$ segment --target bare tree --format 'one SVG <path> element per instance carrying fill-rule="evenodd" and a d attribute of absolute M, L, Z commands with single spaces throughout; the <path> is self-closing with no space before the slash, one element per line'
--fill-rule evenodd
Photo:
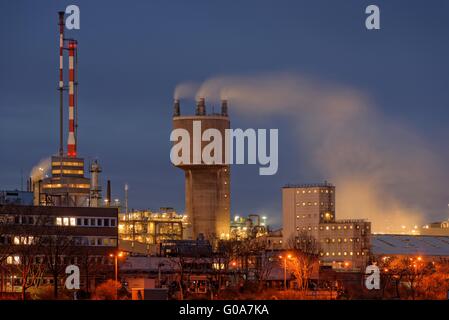
<path fill-rule="evenodd" d="M 309 286 L 309 282 L 314 268 L 319 260 L 319 246 L 315 238 L 311 235 L 305 232 L 301 232 L 297 237 L 291 237 L 288 241 L 288 245 L 291 258 L 286 260 L 287 268 L 292 272 L 296 279 L 298 289 L 305 294 L 308 290 Z"/>
<path fill-rule="evenodd" d="M 60 277 L 65 271 L 65 269 L 70 259 L 74 257 L 74 243 L 72 237 L 68 236 L 67 228 L 70 227 L 59 226 L 51 227 L 47 235 L 42 235 L 42 250 L 45 255 L 45 260 L 47 272 L 53 277 L 54 298 L 58 299 L 59 283 Z"/>
<path fill-rule="evenodd" d="M 16 266 L 16 268 L 21 277 L 22 299 L 25 300 L 26 296 L 27 290 L 32 287 L 37 287 L 40 285 L 43 275 L 45 271 L 45 267 L 42 256 L 40 255 L 39 248 L 39 244 L 25 243 L 18 246 L 19 247 L 16 253 L 18 260 Z"/>
<path fill-rule="evenodd" d="M 86 294 L 91 294 L 90 281 L 97 278 L 97 276 L 106 274 L 110 270 L 109 266 L 108 266 L 103 263 L 102 257 L 98 257 L 96 254 L 95 249 L 90 246 L 83 246 L 82 248 L 78 248 L 78 252 L 77 259 L 80 266 L 81 272 L 84 277 Z"/>
<path fill-rule="evenodd" d="M 258 241 L 258 239 L 253 239 L 251 246 L 251 251 L 255 260 L 254 262 L 253 271 L 254 277 L 257 283 L 258 287 L 258 291 L 261 291 L 269 276 L 276 263 L 272 256 L 272 252 L 269 250 L 268 245 L 266 241 Z"/>
<path fill-rule="evenodd" d="M 235 260 L 237 255 L 239 242 L 234 240 L 225 240 L 218 243 L 218 251 L 214 254 L 213 263 L 219 267 L 215 269 L 216 273 L 216 277 L 218 282 L 218 291 L 220 291 L 223 284 L 223 277 L 229 274 L 230 269 L 230 265 L 233 260 Z"/>
<path fill-rule="evenodd" d="M 41 234 L 42 228 L 47 223 L 48 219 L 46 216 L 38 212 L 31 212 L 29 207 L 7 206 L 2 206 L 0 212 L 2 216 L 2 224 L 0 229 L 4 243 L 7 238 L 6 244 L 0 245 L 2 248 L 2 258 L 3 262 L 10 257 L 9 270 L 13 273 L 17 273 L 20 277 L 22 290 L 22 299 L 26 299 L 26 293 L 29 288 L 39 286 L 45 271 L 45 267 L 42 262 L 42 241 Z"/>

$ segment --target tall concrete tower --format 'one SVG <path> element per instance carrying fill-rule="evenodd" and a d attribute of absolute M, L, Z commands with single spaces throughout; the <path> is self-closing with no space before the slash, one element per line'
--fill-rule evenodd
<path fill-rule="evenodd" d="M 220 164 L 205 164 L 201 158 L 195 165 L 194 156 L 194 143 L 195 135 L 202 137 L 204 132 L 208 129 L 216 129 L 221 133 L 222 141 L 222 154 L 224 160 L 225 150 L 225 130 L 230 128 L 230 121 L 228 115 L 228 110 L 227 101 L 222 100 L 220 113 L 214 113 L 206 114 L 206 105 L 203 97 L 197 103 L 195 115 L 181 115 L 180 104 L 179 100 L 175 100 L 174 104 L 173 125 L 173 129 L 184 129 L 189 132 L 190 140 L 190 164 L 181 164 L 176 166 L 185 172 L 185 213 L 192 226 L 192 238 L 196 239 L 202 236 L 207 239 L 212 240 L 229 238 L 230 226 L 230 167 L 224 161 Z M 194 124 L 202 126 L 200 135 L 194 133 Z M 208 141 L 200 143 L 202 149 L 211 142 Z"/>

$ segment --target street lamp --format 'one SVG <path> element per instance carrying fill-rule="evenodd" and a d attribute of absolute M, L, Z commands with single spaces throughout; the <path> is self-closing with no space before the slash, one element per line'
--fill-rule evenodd
<path fill-rule="evenodd" d="M 280 254 L 279 259 L 284 259 L 284 290 L 288 289 L 287 288 L 287 281 L 286 277 L 287 273 L 287 259 L 291 260 L 290 259 L 292 258 L 291 254 L 288 254 L 288 255 L 284 257 L 281 255 Z"/>
<path fill-rule="evenodd" d="M 110 255 L 111 259 L 112 257 L 114 258 L 115 276 L 115 283 L 117 286 L 118 280 L 118 258 L 119 258 L 123 257 L 124 253 L 120 251 L 120 252 L 115 253 L 111 253 Z M 118 287 L 116 287 L 116 300 L 118 300 Z"/>

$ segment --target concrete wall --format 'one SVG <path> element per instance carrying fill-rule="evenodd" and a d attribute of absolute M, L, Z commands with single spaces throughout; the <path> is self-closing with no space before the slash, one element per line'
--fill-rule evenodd
<path fill-rule="evenodd" d="M 173 118 L 173 129 L 181 128 L 187 130 L 190 135 L 190 163 L 177 166 L 181 169 L 185 171 L 185 211 L 192 226 L 192 239 L 196 239 L 201 234 L 210 239 L 229 235 L 230 229 L 230 169 L 228 165 L 221 164 L 215 165 L 209 165 L 202 162 L 199 164 L 194 164 L 193 151 L 193 121 L 201 121 L 201 135 L 205 130 L 213 128 L 219 130 L 223 139 L 222 159 L 224 160 L 225 149 L 224 144 L 225 130 L 230 127 L 229 117 L 212 115 L 208 116 L 178 116 Z M 210 142 L 201 142 L 201 151 L 206 145 Z"/>

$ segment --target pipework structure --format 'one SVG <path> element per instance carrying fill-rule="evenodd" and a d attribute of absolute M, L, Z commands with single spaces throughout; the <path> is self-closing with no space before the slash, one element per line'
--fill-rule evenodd
<path fill-rule="evenodd" d="M 191 225 L 192 233 L 189 237 L 194 240 L 204 238 L 209 240 L 224 239 L 229 239 L 230 233 L 230 166 L 224 161 L 220 164 L 207 164 L 202 161 L 198 164 L 194 164 L 193 159 L 194 155 L 192 143 L 190 149 L 190 164 L 181 164 L 176 166 L 185 172 L 185 214 Z M 201 97 L 197 102 L 195 115 L 181 115 L 180 101 L 176 98 L 174 102 L 173 123 L 173 129 L 185 129 L 193 138 L 193 123 L 197 121 L 201 122 L 201 137 L 203 132 L 209 129 L 215 129 L 220 132 L 224 143 L 225 130 L 230 128 L 230 120 L 228 116 L 228 104 L 226 100 L 221 101 L 221 113 L 215 113 L 207 114 L 205 99 Z M 206 145 L 210 142 L 201 142 L 201 151 Z M 225 155 L 225 147 L 223 142 L 222 155 Z"/>

